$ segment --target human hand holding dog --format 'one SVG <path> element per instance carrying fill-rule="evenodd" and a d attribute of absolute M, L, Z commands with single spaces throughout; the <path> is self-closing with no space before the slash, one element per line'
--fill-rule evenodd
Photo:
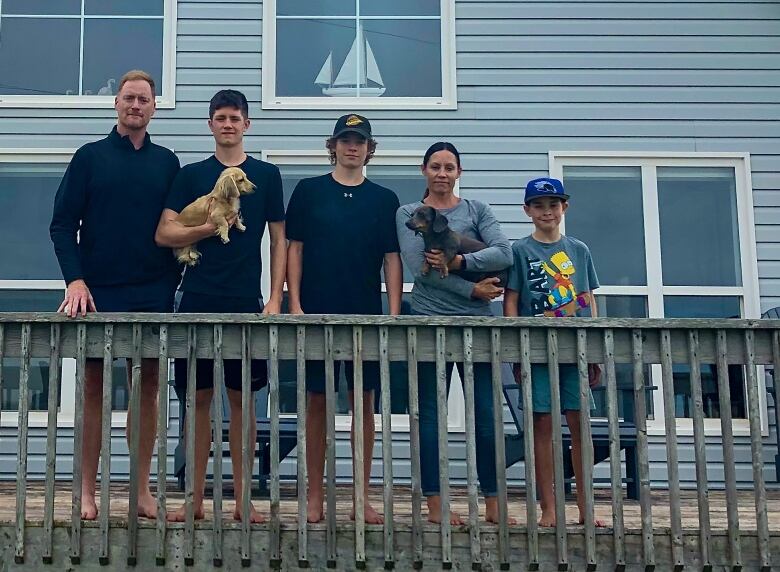
<path fill-rule="evenodd" d="M 450 270 L 457 270 L 461 268 L 463 259 L 462 255 L 458 254 L 448 261 L 445 256 L 442 250 L 438 249 L 434 249 L 424 252 L 427 264 L 437 270 L 446 267 Z"/>
<path fill-rule="evenodd" d="M 94 300 L 86 284 L 83 279 L 77 279 L 69 283 L 67 287 L 64 299 L 57 311 L 63 313 L 72 318 L 76 317 L 80 312 L 83 317 L 88 312 L 96 312 Z"/>
<path fill-rule="evenodd" d="M 489 277 L 476 283 L 472 291 L 471 296 L 473 298 L 486 301 L 490 301 L 502 295 L 505 290 L 499 286 L 500 280 L 498 277 Z"/>

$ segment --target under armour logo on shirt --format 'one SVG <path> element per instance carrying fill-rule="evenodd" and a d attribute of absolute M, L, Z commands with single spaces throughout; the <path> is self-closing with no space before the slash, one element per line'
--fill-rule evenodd
<path fill-rule="evenodd" d="M 344 197 L 347 198 L 352 198 L 353 196 L 353 194 L 351 193 L 344 193 Z"/>

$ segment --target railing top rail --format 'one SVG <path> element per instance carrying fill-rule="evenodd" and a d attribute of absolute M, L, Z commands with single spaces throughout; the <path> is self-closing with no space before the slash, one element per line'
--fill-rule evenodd
<path fill-rule="evenodd" d="M 345 315 L 295 315 L 283 314 L 273 315 L 251 314 L 207 314 L 189 313 L 183 314 L 161 313 L 90 313 L 85 317 L 69 318 L 63 314 L 51 312 L 0 312 L 0 323 L 64 323 L 69 322 L 100 323 L 194 324 L 247 324 L 312 325 L 415 326 L 529 328 L 555 328 L 574 329 L 578 328 L 601 329 L 646 329 L 650 330 L 665 329 L 738 329 L 771 330 L 780 329 L 780 320 L 753 319 L 625 318 L 563 318 L 521 317 L 513 318 L 486 316 L 429 316 Z"/>

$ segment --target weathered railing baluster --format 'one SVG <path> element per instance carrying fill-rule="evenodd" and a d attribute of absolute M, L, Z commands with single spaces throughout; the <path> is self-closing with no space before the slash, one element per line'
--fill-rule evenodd
<path fill-rule="evenodd" d="M 555 500 L 556 529 L 556 541 L 558 565 L 558 570 L 568 570 L 568 547 L 565 508 L 565 489 L 563 467 L 563 450 L 562 439 L 560 389 L 560 376 L 558 358 L 558 338 L 556 329 L 551 328 L 547 330 L 547 349 L 551 404 L 553 457 Z"/>
<path fill-rule="evenodd" d="M 306 461 L 307 450 L 306 435 L 306 326 L 298 325 L 296 331 L 297 342 L 296 347 L 296 360 L 297 380 L 296 391 L 297 413 L 297 461 L 298 499 L 298 566 L 302 568 L 308 567 L 308 537 L 307 508 L 307 485 L 308 479 Z"/>
<path fill-rule="evenodd" d="M 326 530 L 327 564 L 328 568 L 337 568 L 336 491 L 335 418 L 336 407 L 334 349 L 334 333 L 333 326 L 325 326 L 325 369 L 326 421 L 326 493 L 327 497 L 326 508 Z"/>
<path fill-rule="evenodd" d="M 128 533 L 127 564 L 134 567 L 137 563 L 138 533 L 138 504 L 139 492 L 138 488 L 139 476 L 139 469 L 138 464 L 140 441 L 140 399 L 142 387 L 142 323 L 133 323 L 132 338 L 133 348 L 132 352 L 131 385 L 128 419 L 130 426 L 130 466 L 129 479 L 130 485 L 128 515 Z"/>
<path fill-rule="evenodd" d="M 270 500 L 270 563 L 273 568 L 281 568 L 281 542 L 280 501 L 279 438 L 280 434 L 279 407 L 279 339 L 278 326 L 271 324 L 269 328 L 269 396 L 270 418 L 270 477 L 271 481 Z M 246 478 L 251 482 L 251 471 Z"/>
<path fill-rule="evenodd" d="M 81 519 L 82 497 L 81 491 L 82 479 L 83 433 L 84 390 L 86 361 L 86 324 L 81 323 L 76 326 L 77 341 L 76 346 L 76 368 L 75 385 L 73 465 L 71 530 L 70 557 L 72 564 L 76 565 L 80 563 L 81 549 L 81 529 L 82 523 Z"/>
<path fill-rule="evenodd" d="M 362 356 L 363 346 L 362 327 L 354 325 L 352 329 L 353 337 L 353 349 L 354 391 L 353 409 L 355 430 L 353 452 L 354 458 L 353 465 L 355 523 L 355 563 L 357 568 L 364 569 L 366 564 L 365 545 L 365 493 L 367 484 L 365 480 L 363 467 L 364 457 L 364 443 L 363 426 L 364 418 L 363 395 L 363 363 Z"/>
<path fill-rule="evenodd" d="M 718 389 L 723 451 L 724 475 L 726 490 L 726 500 L 729 546 L 731 565 L 733 570 L 741 569 L 742 565 L 741 540 L 740 535 L 738 509 L 738 499 L 736 485 L 736 469 L 733 434 L 727 348 L 726 332 L 718 329 L 716 341 Z"/>
<path fill-rule="evenodd" d="M 604 330 L 603 339 L 604 343 L 605 373 L 608 425 L 610 456 L 610 476 L 612 500 L 613 542 L 615 554 L 615 560 L 616 570 L 624 571 L 626 564 L 625 533 L 623 506 L 623 499 L 620 448 L 619 422 L 614 347 L 614 335 L 612 329 Z"/>
<path fill-rule="evenodd" d="M 393 528 L 394 524 L 392 452 L 391 399 L 388 340 L 389 334 L 387 326 L 383 326 L 378 329 L 379 337 L 379 355 L 382 428 L 383 485 L 384 539 L 384 547 L 385 569 L 392 569 L 395 564 Z"/>
<path fill-rule="evenodd" d="M 213 517 L 212 560 L 214 567 L 221 567 L 223 563 L 223 462 L 223 399 L 224 377 L 223 344 L 223 329 L 222 324 L 215 324 L 213 330 L 214 353 L 213 372 L 214 383 L 213 392 L 213 409 L 214 413 L 213 430 L 213 441 L 214 445 L 213 464 L 214 481 L 213 488 Z"/>
<path fill-rule="evenodd" d="M 767 495 L 763 472 L 764 466 L 762 437 L 758 383 L 755 362 L 755 347 L 754 332 L 746 329 L 744 333 L 745 347 L 745 365 L 747 388 L 747 412 L 750 430 L 752 464 L 754 484 L 755 505 L 758 539 L 759 556 L 762 572 L 768 572 L 771 566 L 770 542 L 767 507 Z"/>
<path fill-rule="evenodd" d="M 184 555 L 185 565 L 193 566 L 194 562 L 194 508 L 195 464 L 196 418 L 197 349 L 197 327 L 193 324 L 188 327 L 187 376 L 185 407 L 185 506 Z"/>
<path fill-rule="evenodd" d="M 112 404 L 113 370 L 113 324 L 105 324 L 104 331 L 103 358 L 101 430 L 101 453 L 100 506 L 99 518 L 101 538 L 99 561 L 101 565 L 108 565 L 110 561 L 110 506 L 111 500 L 110 489 L 111 457 Z"/>
<path fill-rule="evenodd" d="M 582 483 L 577 483 L 578 490 L 581 485 L 584 489 L 585 505 L 584 525 L 585 539 L 585 554 L 588 571 L 596 570 L 595 522 L 594 507 L 593 474 L 594 456 L 590 418 L 591 396 L 587 356 L 587 331 L 580 328 L 577 332 L 577 361 L 579 377 L 581 452 L 582 466 Z"/>
<path fill-rule="evenodd" d="M 476 458 L 475 416 L 474 393 L 473 333 L 471 328 L 464 328 L 462 333 L 463 337 L 464 369 L 464 376 L 463 383 L 465 406 L 465 426 L 467 473 L 467 487 L 469 518 L 469 529 L 472 569 L 477 570 L 481 568 L 481 555 Z"/>
<path fill-rule="evenodd" d="M 166 497 L 167 465 L 168 385 L 168 326 L 164 324 L 159 324 L 158 366 L 158 408 L 157 431 L 157 524 L 157 539 L 156 562 L 158 566 L 164 565 L 166 560 L 166 529 L 167 501 Z"/>
<path fill-rule="evenodd" d="M 27 488 L 27 462 L 28 440 L 29 394 L 29 383 L 30 363 L 31 327 L 30 323 L 23 323 L 21 329 L 21 364 L 19 380 L 18 416 L 17 467 L 16 498 L 16 532 L 15 563 L 20 564 L 24 563 L 25 549 L 26 492 Z"/>
<path fill-rule="evenodd" d="M 700 558 L 703 570 L 709 572 L 712 568 L 710 552 L 710 523 L 705 433 L 699 352 L 699 339 L 697 330 L 689 330 L 688 335 L 688 346 L 691 395 L 693 403 L 693 418 L 694 450 L 696 471 L 699 539 Z"/>
<path fill-rule="evenodd" d="M 251 329 L 249 325 L 242 325 L 242 393 L 241 398 L 242 408 L 241 431 L 242 456 L 241 461 L 241 504 L 240 508 L 242 529 L 241 552 L 242 566 L 248 567 L 251 563 L 251 488 L 253 464 L 251 454 L 256 445 L 256 427 L 250 427 L 251 408 L 256 407 L 251 392 Z M 250 444 L 250 429 L 253 441 Z"/>
<path fill-rule="evenodd" d="M 523 417 L 525 461 L 524 466 L 526 486 L 526 503 L 528 546 L 529 561 L 528 570 L 537 570 L 539 566 L 539 551 L 537 501 L 536 465 L 534 443 L 534 430 L 532 406 L 532 389 L 530 351 L 530 332 L 528 328 L 521 328 L 520 333 L 520 382 L 524 407 L 525 411 Z"/>
<path fill-rule="evenodd" d="M 437 434 L 439 454 L 438 458 L 441 502 L 441 521 L 440 528 L 442 567 L 449 570 L 452 566 L 449 475 L 448 446 L 448 426 L 446 356 L 446 346 L 445 329 L 437 326 L 436 331 L 435 351 L 437 410 Z"/>
<path fill-rule="evenodd" d="M 506 465 L 503 414 L 504 410 L 503 389 L 503 381 L 501 375 L 501 330 L 497 328 L 491 328 L 491 379 L 493 403 L 493 413 L 495 448 L 495 460 L 497 479 L 497 495 L 499 515 L 499 548 L 498 553 L 500 570 L 509 570 L 509 557 L 508 506 L 506 476 Z"/>
<path fill-rule="evenodd" d="M 660 334 L 661 350 L 661 362 L 666 442 L 669 496 L 670 504 L 670 526 L 672 558 L 675 571 L 679 572 L 685 565 L 683 546 L 678 455 L 678 444 L 677 440 L 674 385 L 670 330 L 661 330 Z"/>
<path fill-rule="evenodd" d="M 655 557 L 652 518 L 652 502 L 650 485 L 648 441 L 647 432 L 647 420 L 645 372 L 642 331 L 636 328 L 632 333 L 632 359 L 635 417 L 637 436 L 638 477 L 639 481 L 641 523 L 642 535 L 642 552 L 646 572 L 651 572 L 655 567 Z"/>
<path fill-rule="evenodd" d="M 50 341 L 48 403 L 47 432 L 46 481 L 44 512 L 44 545 L 42 553 L 42 559 L 45 564 L 51 564 L 53 559 L 54 505 L 55 497 L 57 424 L 59 397 L 59 385 L 61 376 L 60 339 L 60 324 L 52 323 L 50 329 Z M 0 358 L 0 369 L 2 369 L 2 362 Z M 0 335 L 0 345 L 3 343 Z"/>
<path fill-rule="evenodd" d="M 407 351 L 408 373 L 409 406 L 411 483 L 412 505 L 412 523 L 413 567 L 421 570 L 423 563 L 423 541 L 421 471 L 419 417 L 417 339 L 417 331 L 415 327 L 409 327 L 407 331 Z"/>

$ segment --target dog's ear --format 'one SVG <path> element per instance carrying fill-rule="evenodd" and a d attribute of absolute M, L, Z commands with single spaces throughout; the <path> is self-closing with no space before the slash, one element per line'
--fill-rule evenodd
<path fill-rule="evenodd" d="M 438 233 L 442 232 L 447 229 L 448 225 L 448 220 L 446 216 L 441 214 L 437 211 L 433 223 L 433 231 Z"/>
<path fill-rule="evenodd" d="M 226 181 L 224 191 L 224 195 L 227 200 L 231 197 L 230 185 L 235 189 L 235 196 L 237 197 L 241 195 L 240 190 L 234 176 L 230 175 L 231 176 L 226 177 Z"/>

